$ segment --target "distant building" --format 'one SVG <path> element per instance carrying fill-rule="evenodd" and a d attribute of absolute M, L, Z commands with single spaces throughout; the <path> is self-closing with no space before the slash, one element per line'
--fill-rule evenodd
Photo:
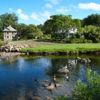
<path fill-rule="evenodd" d="M 73 27 L 74 28 L 70 28 L 68 32 L 68 36 L 67 37 L 69 38 L 75 36 L 75 35 L 77 32 L 77 28 Z"/>
<path fill-rule="evenodd" d="M 73 27 L 74 28 L 70 28 L 68 32 L 68 33 L 72 33 L 73 34 L 77 32 L 77 28 Z"/>
<path fill-rule="evenodd" d="M 3 34 L 4 41 L 9 41 L 13 40 L 13 38 L 17 35 L 17 31 L 18 30 L 14 29 L 11 25 L 9 26 L 5 28 L 4 27 Z"/>

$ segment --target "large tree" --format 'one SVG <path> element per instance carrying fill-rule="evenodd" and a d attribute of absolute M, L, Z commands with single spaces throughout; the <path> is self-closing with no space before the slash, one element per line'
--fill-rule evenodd
<path fill-rule="evenodd" d="M 100 14 L 94 14 L 90 15 L 88 17 L 84 18 L 82 22 L 83 24 L 83 26 L 89 25 L 100 26 Z"/>
<path fill-rule="evenodd" d="M 11 26 L 15 27 L 18 21 L 18 18 L 15 13 L 6 13 L 1 15 L 0 16 L 0 23 L 2 26 L 2 28 L 9 26 L 7 25 L 13 25 Z"/>
<path fill-rule="evenodd" d="M 81 23 L 79 19 L 71 19 L 73 18 L 69 15 L 54 15 L 49 17 L 51 18 L 47 20 L 44 24 L 44 29 L 43 27 L 44 33 L 45 34 L 51 34 L 53 38 L 57 39 L 61 39 L 59 40 L 63 39 L 68 36 L 69 32 L 69 29 L 73 28 L 77 28 L 81 26 Z"/>
<path fill-rule="evenodd" d="M 56 34 L 57 33 L 58 34 L 67 32 L 69 27 L 70 27 L 71 20 L 71 16 L 59 15 L 54 15 L 49 17 L 51 18 L 44 23 L 44 27 L 45 33 Z"/>
<path fill-rule="evenodd" d="M 92 42 L 100 42 L 100 27 L 90 25 L 80 28 L 79 32 L 78 30 L 78 35 L 82 36 L 86 39 L 88 40 L 92 40 Z"/>

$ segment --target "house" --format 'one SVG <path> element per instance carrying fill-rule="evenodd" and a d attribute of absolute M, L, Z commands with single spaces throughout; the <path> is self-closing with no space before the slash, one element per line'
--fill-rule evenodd
<path fill-rule="evenodd" d="M 77 28 L 73 27 L 74 28 L 70 28 L 68 32 L 68 33 L 72 33 L 73 34 L 77 32 Z"/>
<path fill-rule="evenodd" d="M 14 39 L 14 38 L 17 34 L 17 31 L 18 30 L 14 29 L 11 25 L 9 26 L 5 28 L 4 27 L 3 34 L 4 41 L 10 41 Z"/>
<path fill-rule="evenodd" d="M 68 32 L 68 36 L 67 37 L 69 38 L 75 36 L 75 35 L 77 32 L 77 28 L 73 27 L 69 29 Z"/>

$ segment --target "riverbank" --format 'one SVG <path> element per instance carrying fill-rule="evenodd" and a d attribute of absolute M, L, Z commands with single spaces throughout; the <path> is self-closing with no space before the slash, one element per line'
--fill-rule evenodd
<path fill-rule="evenodd" d="M 4 60 L 11 59 L 11 58 L 23 55 L 26 55 L 24 53 L 16 52 L 0 52 L 0 58 Z"/>
<path fill-rule="evenodd" d="M 45 45 L 42 44 L 42 45 L 31 48 L 24 48 L 20 50 L 22 52 L 28 54 L 43 55 L 66 55 L 71 54 L 69 55 L 78 54 L 98 54 L 96 55 L 100 54 L 100 43 L 90 43 L 86 44 L 88 43 L 84 44 L 62 44 L 58 43 L 60 44 Z"/>
<path fill-rule="evenodd" d="M 0 50 L 2 51 L 0 52 L 8 52 L 12 53 L 14 52 L 23 53 L 29 55 L 61 55 L 59 56 L 66 55 L 72 55 L 87 54 L 93 54 L 100 55 L 100 43 L 87 43 L 71 44 L 58 43 L 50 42 L 40 42 L 33 40 L 26 40 L 21 41 L 12 41 L 2 46 L 1 46 Z"/>

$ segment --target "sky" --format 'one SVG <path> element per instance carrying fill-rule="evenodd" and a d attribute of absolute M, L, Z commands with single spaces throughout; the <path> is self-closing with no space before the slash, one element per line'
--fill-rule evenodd
<path fill-rule="evenodd" d="M 100 14 L 100 0 L 0 0 L 0 15 L 6 13 L 14 13 L 18 16 L 19 20 L 19 23 L 32 24 L 38 25 L 39 24 L 43 24 L 46 20 L 50 18 L 51 15 L 60 14 L 68 15 L 72 15 L 72 18 L 77 18 L 82 19 L 86 17 L 91 14 L 96 14 L 94 13 Z"/>

